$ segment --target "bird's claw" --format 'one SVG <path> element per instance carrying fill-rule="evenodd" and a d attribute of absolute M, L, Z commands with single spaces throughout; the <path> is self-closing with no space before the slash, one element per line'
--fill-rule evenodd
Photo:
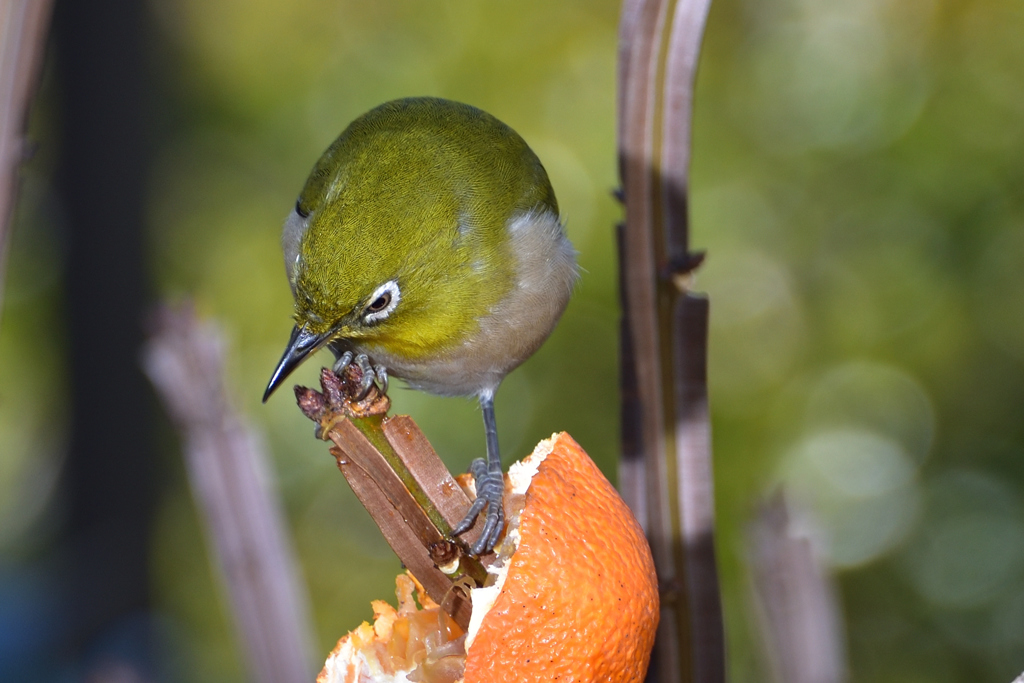
<path fill-rule="evenodd" d="M 504 513 L 503 506 L 504 478 L 499 464 L 497 468 L 489 468 L 485 460 L 479 457 L 470 464 L 470 472 L 474 477 L 477 495 L 465 517 L 452 532 L 453 536 L 462 534 L 470 529 L 486 505 L 487 509 L 484 527 L 480 536 L 470 549 L 471 553 L 478 556 L 491 552 L 496 545 L 504 529 Z"/>
<path fill-rule="evenodd" d="M 354 363 L 361 370 L 360 390 L 356 400 L 363 400 L 375 382 L 382 394 L 386 394 L 388 387 L 388 377 L 387 370 L 382 364 L 372 365 L 367 354 L 354 355 L 352 351 L 346 350 L 338 358 L 333 367 L 333 371 L 339 375 L 350 365 Z"/>

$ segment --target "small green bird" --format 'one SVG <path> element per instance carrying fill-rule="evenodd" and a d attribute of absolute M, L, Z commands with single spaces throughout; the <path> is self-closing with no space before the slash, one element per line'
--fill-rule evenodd
<path fill-rule="evenodd" d="M 295 325 L 285 351 L 267 386 L 263 402 L 301 362 L 325 345 L 335 353 L 337 373 L 353 362 L 364 371 L 364 391 L 375 381 L 385 392 L 389 375 L 403 379 L 413 388 L 445 396 L 477 396 L 483 409 L 487 460 L 477 459 L 470 466 L 479 496 L 454 534 L 464 533 L 487 506 L 485 529 L 471 551 L 478 555 L 492 550 L 505 524 L 502 506 L 503 481 L 493 400 L 502 379 L 532 355 L 549 335 L 566 307 L 577 276 L 575 251 L 565 235 L 553 189 L 541 162 L 520 136 L 493 116 L 467 105 L 436 98 L 408 98 L 385 103 L 353 121 L 317 162 L 284 226 L 282 241 L 286 270 L 295 301 Z"/>

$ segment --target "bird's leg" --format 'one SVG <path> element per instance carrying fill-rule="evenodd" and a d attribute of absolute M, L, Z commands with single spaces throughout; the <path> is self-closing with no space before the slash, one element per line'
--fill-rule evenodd
<path fill-rule="evenodd" d="M 360 353 L 356 355 L 350 350 L 345 350 L 338 355 L 332 371 L 339 375 L 351 364 L 355 363 L 361 371 L 361 379 L 360 392 L 357 398 L 362 399 L 369 391 L 372 385 L 376 382 L 382 393 L 386 393 L 388 386 L 388 376 L 386 368 L 380 364 L 372 365 L 367 354 Z"/>
<path fill-rule="evenodd" d="M 470 464 L 470 473 L 474 476 L 477 496 L 466 516 L 453 531 L 453 535 L 458 535 L 468 530 L 486 505 L 486 519 L 482 533 L 472 547 L 471 552 L 475 555 L 487 554 L 494 548 L 504 527 L 504 514 L 502 502 L 504 487 L 504 481 L 499 449 L 492 392 L 480 396 L 485 428 L 487 460 L 477 458 Z"/>

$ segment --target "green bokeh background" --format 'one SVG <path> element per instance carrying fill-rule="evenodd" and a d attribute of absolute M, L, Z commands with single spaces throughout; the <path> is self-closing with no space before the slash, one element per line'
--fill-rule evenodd
<path fill-rule="evenodd" d="M 744 531 L 758 501 L 784 484 L 824 564 L 834 570 L 845 617 L 851 682 L 1011 681 L 1024 667 L 1024 6 L 1013 0 L 717 0 L 711 10 L 697 87 L 692 182 L 693 243 L 710 254 L 696 282 L 712 299 L 711 381 L 720 559 L 733 682 L 767 681 L 752 608 Z M 278 244 L 280 226 L 316 158 L 350 120 L 382 101 L 408 95 L 435 95 L 472 103 L 510 124 L 529 142 L 547 167 L 585 273 L 562 324 L 539 353 L 505 381 L 496 403 L 505 462 L 519 458 L 555 429 L 571 431 L 614 482 L 618 442 L 617 351 L 618 308 L 612 227 L 622 214 L 615 201 L 615 75 L 617 2 L 344 2 L 329 0 L 152 0 L 152 65 L 162 95 L 152 121 L 158 144 L 149 182 L 147 235 L 154 290 L 164 297 L 192 297 L 203 315 L 220 320 L 231 342 L 230 381 L 238 406 L 267 437 L 313 606 L 320 653 L 369 614 L 368 599 L 390 595 L 399 565 L 284 391 L 262 407 L 261 393 L 287 338 L 291 303 Z M 0 402 L 0 558 L 14 564 L 45 542 L 61 519 L 55 488 L 65 435 L 45 417 L 61 388 L 60 212 L 49 199 L 47 136 L 54 123 L 44 96 L 32 125 L 44 148 L 26 173 L 13 239 L 0 344 L 0 387 L 7 398 Z M 243 681 L 241 662 L 172 436 L 164 431 L 164 487 L 153 545 L 153 589 L 183 681 Z M 460 470 L 484 448 L 479 412 L 474 403 L 398 390 L 392 392 L 396 411 L 413 415 L 452 469 Z M 298 383 L 315 383 L 316 362 L 297 372 Z"/>

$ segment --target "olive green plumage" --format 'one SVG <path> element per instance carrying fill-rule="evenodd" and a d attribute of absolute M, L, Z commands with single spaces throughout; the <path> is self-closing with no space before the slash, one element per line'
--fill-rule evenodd
<path fill-rule="evenodd" d="M 380 105 L 352 123 L 319 159 L 284 227 L 282 239 L 287 274 L 295 299 L 295 328 L 264 395 L 264 402 L 296 367 L 320 348 L 329 347 L 337 355 L 336 372 L 353 362 L 362 369 L 364 394 L 376 382 L 386 391 L 389 374 L 402 378 L 412 387 L 443 395 L 477 395 L 485 424 L 487 458 L 471 463 L 478 494 L 464 520 L 452 532 L 457 535 L 470 529 L 477 516 L 486 508 L 486 523 L 471 550 L 475 555 L 491 551 L 503 530 L 503 481 L 493 397 L 503 378 L 535 352 L 551 332 L 565 308 L 577 277 L 574 250 L 564 234 L 555 197 L 543 166 L 524 141 L 513 130 L 490 115 L 467 105 L 434 98 L 411 98 Z"/>
<path fill-rule="evenodd" d="M 467 105 L 431 98 L 397 100 L 377 107 L 352 123 L 320 158 L 299 197 L 298 212 L 309 216 L 292 271 L 297 323 L 320 335 L 334 327 L 337 336 L 371 346 L 384 346 L 389 354 L 412 360 L 442 353 L 464 342 L 479 329 L 479 318 L 506 298 L 517 285 L 517 262 L 508 233 L 509 217 L 532 212 L 559 213 L 555 196 L 541 163 L 519 135 L 489 114 Z M 360 318 L 376 288 L 391 279 L 401 288 L 401 303 L 395 314 L 367 326 Z"/>

